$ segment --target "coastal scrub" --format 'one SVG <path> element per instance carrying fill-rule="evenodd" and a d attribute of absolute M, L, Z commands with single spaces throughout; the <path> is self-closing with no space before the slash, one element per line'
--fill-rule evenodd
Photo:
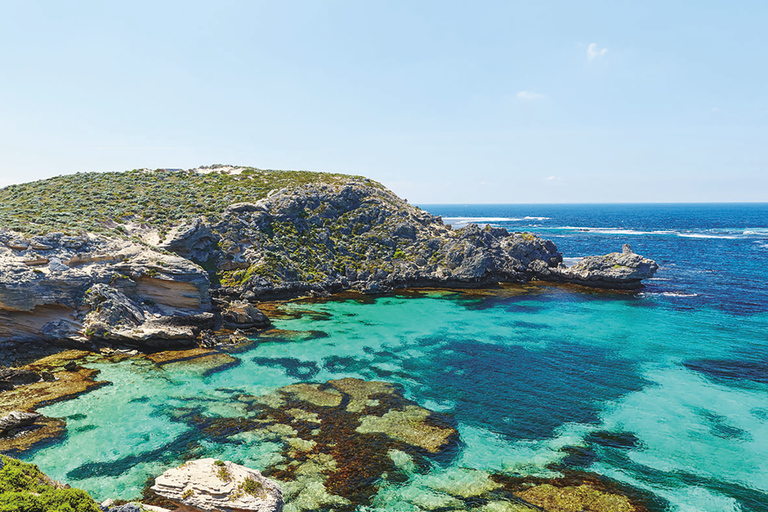
<path fill-rule="evenodd" d="M 5 512 L 100 512 L 100 509 L 94 500 L 83 490 L 64 487 L 51 479 L 39 470 L 37 466 L 4 456 L 0 456 L 2 461 L 2 469 L 0 469 L 0 511 Z"/>

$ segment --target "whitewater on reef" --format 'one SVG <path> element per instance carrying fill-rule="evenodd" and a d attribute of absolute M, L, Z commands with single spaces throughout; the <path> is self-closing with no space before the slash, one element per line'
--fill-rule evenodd
<path fill-rule="evenodd" d="M 368 300 L 295 301 L 281 307 L 286 315 L 273 321 L 286 335 L 271 336 L 231 354 L 235 362 L 212 372 L 181 364 L 160 367 L 142 358 L 88 365 L 102 370 L 98 378 L 113 384 L 38 410 L 45 415 L 67 419 L 66 438 L 21 455 L 51 476 L 89 491 L 96 499 L 138 498 L 148 480 L 189 458 L 214 457 L 261 469 L 280 462 L 280 446 L 237 433 L 210 428 L 212 419 L 248 417 L 249 412 L 239 396 L 260 396 L 296 382 L 321 382 L 348 377 L 399 384 L 408 400 L 455 418 L 461 442 L 452 458 L 435 462 L 428 468 L 411 467 L 405 481 L 381 486 L 366 510 L 426 510 L 425 495 L 440 501 L 442 488 L 472 479 L 477 470 L 501 474 L 555 476 L 558 466 L 601 474 L 657 497 L 660 511 L 768 511 L 768 298 L 765 248 L 768 244 L 768 205 L 428 205 L 423 207 L 447 221 L 478 221 L 552 238 L 567 257 L 618 251 L 626 241 L 638 252 L 661 263 L 660 272 L 638 293 L 614 293 L 563 286 L 514 286 L 468 293 L 444 290 L 401 293 Z"/>

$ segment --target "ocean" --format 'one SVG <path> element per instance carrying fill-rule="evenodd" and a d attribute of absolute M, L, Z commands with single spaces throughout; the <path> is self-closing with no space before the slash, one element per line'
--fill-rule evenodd
<path fill-rule="evenodd" d="M 768 204 L 635 204 L 627 205 L 421 205 L 457 228 L 472 222 L 531 232 L 554 241 L 570 264 L 584 256 L 619 251 L 624 243 L 660 264 L 658 274 L 637 292 L 617 293 L 551 285 L 505 287 L 485 292 L 437 291 L 392 294 L 368 300 L 293 301 L 282 306 L 289 315 L 275 320 L 276 328 L 308 334 L 288 342 L 270 337 L 232 355 L 238 362 L 212 374 L 179 365 L 163 368 L 141 359 L 89 365 L 102 371 L 99 378 L 114 384 L 41 409 L 39 413 L 68 420 L 64 439 L 21 455 L 51 476 L 91 492 L 98 499 L 138 499 L 147 480 L 190 457 L 217 457 L 260 469 L 278 463 L 280 446 L 268 441 L 249 440 L 239 434 L 213 435 L 201 426 L 201 418 L 241 418 L 250 413 L 234 396 L 259 396 L 291 383 L 352 377 L 397 383 L 411 401 L 454 418 L 462 442 L 456 454 L 427 468 L 414 466 L 407 477 L 380 487 L 361 511 L 431 510 L 423 496 L 439 496 L 446 482 L 463 481 L 480 472 L 519 475 L 555 476 L 558 467 L 594 472 L 653 496 L 658 511 L 768 511 Z"/>

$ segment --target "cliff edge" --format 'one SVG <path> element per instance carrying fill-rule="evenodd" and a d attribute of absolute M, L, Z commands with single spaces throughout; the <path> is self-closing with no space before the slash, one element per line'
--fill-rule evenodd
<path fill-rule="evenodd" d="M 378 183 L 358 176 L 215 166 L 184 171 L 139 170 L 122 173 L 86 173 L 0 188 L 0 340 L 40 339 L 94 347 L 101 343 L 151 350 L 210 342 L 212 329 L 262 328 L 270 323 L 252 304 L 260 300 L 330 294 L 346 290 L 375 293 L 410 287 L 482 287 L 504 282 L 549 281 L 615 289 L 634 289 L 658 270 L 656 263 L 631 252 L 626 245 L 623 252 L 586 258 L 574 267 L 564 267 L 562 256 L 553 243 L 528 233 L 509 233 L 505 228 L 470 226 L 454 231 L 440 219 L 408 203 Z"/>

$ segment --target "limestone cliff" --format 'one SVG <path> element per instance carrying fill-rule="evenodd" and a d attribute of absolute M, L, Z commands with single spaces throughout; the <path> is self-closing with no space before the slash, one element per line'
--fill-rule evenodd
<path fill-rule="evenodd" d="M 210 329 L 223 326 L 230 329 L 263 327 L 269 322 L 247 302 L 312 294 L 326 295 L 344 290 L 378 293 L 412 286 L 487 286 L 502 282 L 524 282 L 536 279 L 610 288 L 636 288 L 659 267 L 653 262 L 629 252 L 585 259 L 581 264 L 567 269 L 554 244 L 528 233 L 509 233 L 503 228 L 471 226 L 453 231 L 441 219 L 413 206 L 379 184 L 363 177 L 226 167 L 182 171 L 132 171 L 127 173 L 81 174 L 0 189 L 0 340 L 42 339 L 84 344 L 98 342 L 152 349 L 194 343 Z"/>

